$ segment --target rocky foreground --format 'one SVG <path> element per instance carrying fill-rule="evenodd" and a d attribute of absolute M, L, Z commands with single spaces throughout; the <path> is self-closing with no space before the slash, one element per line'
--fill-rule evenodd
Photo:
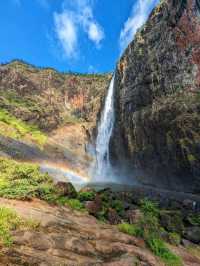
<path fill-rule="evenodd" d="M 58 266 L 88 266 L 92 265 L 155 266 L 163 265 L 168 266 L 195 266 L 200 265 L 200 217 L 199 212 L 200 200 L 197 196 L 182 194 L 173 198 L 175 194 L 162 191 L 154 191 L 150 189 L 138 188 L 114 192 L 111 188 L 96 190 L 90 186 L 82 188 L 78 193 L 70 182 L 55 181 L 46 173 L 41 173 L 38 165 L 27 163 L 20 163 L 10 159 L 0 158 L 0 265 Z"/>
<path fill-rule="evenodd" d="M 104 265 L 123 266 L 131 266 L 136 265 L 147 266 L 154 266 L 165 265 L 147 249 L 143 240 L 135 237 L 120 233 L 117 227 L 101 223 L 93 217 L 87 214 L 76 211 L 72 211 L 69 207 L 62 207 L 52 206 L 40 200 L 35 200 L 28 202 L 13 200 L 0 199 L 1 207 L 6 206 L 10 208 L 14 208 L 19 215 L 26 219 L 30 218 L 40 223 L 36 230 L 16 230 L 12 232 L 13 240 L 13 245 L 9 248 L 1 246 L 0 265 L 28 265 L 55 266 L 59 265 L 74 266 Z M 172 247 L 174 252 L 183 258 L 184 265 L 191 266 L 196 266 L 200 265 L 200 257 L 193 255 L 185 247 Z"/>
<path fill-rule="evenodd" d="M 32 202 L 11 201 L 0 199 L 0 205 L 12 207 L 21 215 L 25 218 L 31 218 L 41 223 L 37 231 L 25 231 L 21 230 L 13 233 L 13 239 L 14 243 L 11 249 L 1 248 L 1 265 L 46 265 L 50 266 L 63 265 L 72 266 L 85 265 L 134 265 L 134 262 L 142 262 L 138 265 L 162 265 L 145 247 L 143 241 L 134 238 L 121 233 L 115 228 L 109 225 L 99 223 L 96 219 L 91 216 L 70 209 L 66 207 L 59 207 L 51 206 L 39 200 L 35 200 Z"/>

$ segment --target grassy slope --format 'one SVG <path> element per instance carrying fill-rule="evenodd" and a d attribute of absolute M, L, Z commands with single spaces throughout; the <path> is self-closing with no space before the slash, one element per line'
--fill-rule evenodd
<path fill-rule="evenodd" d="M 12 138 L 17 140 L 21 140 L 30 141 L 36 144 L 41 147 L 45 144 L 47 139 L 46 135 L 37 128 L 37 126 L 30 125 L 11 115 L 5 110 L 4 109 L 0 109 L 0 134 L 4 136 Z"/>

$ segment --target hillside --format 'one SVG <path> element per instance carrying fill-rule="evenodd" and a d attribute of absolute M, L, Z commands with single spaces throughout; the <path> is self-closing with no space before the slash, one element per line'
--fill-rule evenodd
<path fill-rule="evenodd" d="M 74 168 L 78 171 L 81 169 L 76 169 L 78 164 L 80 168 L 84 168 L 89 162 L 86 152 L 86 148 L 90 134 L 90 130 L 96 123 L 96 119 L 110 79 L 110 74 L 101 75 L 91 74 L 85 74 L 61 73 L 49 68 L 39 68 L 20 61 L 16 60 L 0 66 L 0 153 L 4 156 L 9 156 L 20 160 L 41 162 L 46 161 L 50 164 L 58 164 Z"/>
<path fill-rule="evenodd" d="M 79 121 L 94 122 L 96 118 L 96 114 L 99 110 L 100 102 L 104 94 L 109 82 L 110 76 L 109 74 L 102 75 L 78 74 L 65 74 L 57 72 L 53 69 L 47 68 L 41 69 L 25 63 L 21 61 L 13 61 L 10 63 L 0 66 L 0 107 L 6 110 L 17 118 L 19 118 L 28 123 L 36 125 L 42 130 L 49 131 L 57 128 L 58 126 L 73 122 Z"/>

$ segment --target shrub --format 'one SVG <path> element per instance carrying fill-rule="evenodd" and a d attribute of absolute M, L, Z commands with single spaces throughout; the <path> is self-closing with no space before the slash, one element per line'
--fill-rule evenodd
<path fill-rule="evenodd" d="M 71 208 L 75 210 L 84 210 L 85 209 L 83 204 L 77 199 L 68 199 L 65 201 L 65 205 L 66 204 Z"/>
<path fill-rule="evenodd" d="M 78 198 L 81 202 L 84 201 L 82 202 L 86 201 L 90 201 L 94 200 L 95 196 L 95 192 L 93 191 L 86 191 L 84 192 L 79 192 L 78 197 Z"/>
<path fill-rule="evenodd" d="M 122 223 L 118 225 L 118 229 L 122 232 L 132 236 L 139 236 L 141 235 L 141 231 L 137 225 L 133 225 L 126 223 Z"/>
<path fill-rule="evenodd" d="M 144 215 L 149 214 L 153 215 L 151 216 L 156 216 L 156 218 L 159 214 L 158 204 L 157 206 L 157 204 L 152 202 L 153 201 L 149 201 L 148 199 L 144 199 L 140 201 L 140 205 L 141 209 L 144 214 Z"/>
<path fill-rule="evenodd" d="M 52 179 L 46 174 L 40 172 L 39 166 L 27 163 L 20 163 L 13 160 L 9 159 L 0 158 L 0 196 L 2 197 L 20 199 L 28 199 L 32 197 L 37 197 L 43 199 L 50 194 L 56 194 L 56 191 L 54 187 Z"/>
<path fill-rule="evenodd" d="M 111 207 L 116 210 L 119 215 L 121 215 L 124 211 L 124 207 L 122 201 L 118 200 L 116 200 L 112 202 Z"/>
<path fill-rule="evenodd" d="M 188 221 L 189 221 L 191 225 L 198 226 L 200 226 L 200 214 L 191 214 L 190 216 L 189 214 Z"/>
<path fill-rule="evenodd" d="M 163 241 L 157 238 L 150 237 L 150 238 L 146 240 L 146 242 L 149 247 L 154 254 L 159 257 L 164 261 L 166 265 L 171 266 L 178 266 L 182 265 L 182 263 L 181 259 L 170 251 L 167 247 Z"/>
<path fill-rule="evenodd" d="M 142 235 L 143 238 L 146 239 L 150 236 L 148 235 L 153 235 L 159 237 L 161 232 L 161 228 L 157 217 L 153 216 L 150 214 L 146 214 L 140 221 L 139 225 L 141 229 Z"/>
<path fill-rule="evenodd" d="M 118 225 L 118 228 L 120 231 L 133 236 L 137 236 L 142 237 L 145 241 L 147 245 L 155 255 L 159 257 L 164 261 L 167 266 L 178 266 L 182 265 L 181 259 L 170 251 L 167 247 L 165 243 L 161 238 L 163 234 L 163 230 L 160 225 L 159 220 L 159 210 L 156 204 L 149 201 L 145 199 L 141 201 L 141 209 L 144 215 L 140 220 L 137 225 L 132 225 L 125 223 Z M 180 238 L 178 234 L 171 233 L 169 236 L 176 244 L 180 243 Z"/>
<path fill-rule="evenodd" d="M 57 203 L 61 204 L 63 201 L 63 206 L 68 198 L 64 199 L 59 193 L 59 191 L 53 183 L 52 178 L 48 174 L 40 172 L 39 166 L 33 164 L 27 163 L 20 163 L 10 159 L 0 158 L 0 197 L 4 197 L 6 198 L 26 200 L 35 197 L 47 201 L 51 203 Z"/>

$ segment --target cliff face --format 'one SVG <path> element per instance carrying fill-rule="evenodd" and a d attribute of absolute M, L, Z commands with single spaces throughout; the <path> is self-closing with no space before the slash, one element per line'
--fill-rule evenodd
<path fill-rule="evenodd" d="M 43 69 L 38 68 L 20 61 L 14 61 L 10 63 L 0 66 L 0 108 L 4 109 L 16 117 L 21 119 L 26 122 L 36 125 L 41 129 L 46 131 L 50 131 L 64 124 L 82 121 L 95 122 L 97 114 L 99 110 L 101 100 L 109 83 L 110 76 L 109 75 L 69 74 L 63 74 L 49 68 Z"/>
<path fill-rule="evenodd" d="M 62 170 L 62 167 L 78 171 L 83 175 L 87 177 L 87 169 L 91 159 L 86 153 L 86 146 L 90 137 L 90 132 L 95 125 L 97 113 L 99 112 L 100 106 L 110 79 L 110 74 L 103 75 L 87 74 L 60 73 L 50 68 L 38 68 L 21 61 L 16 60 L 6 64 L 0 65 L 0 156 L 4 156 L 27 161 L 36 161 L 42 165 L 44 159 L 48 163 L 51 174 L 55 173 L 55 167 Z"/>
<path fill-rule="evenodd" d="M 200 0 L 165 0 L 160 3 L 150 16 L 149 20 L 137 34 L 134 41 L 129 45 L 117 66 L 115 85 L 115 101 L 116 119 L 113 134 L 110 145 L 113 164 L 120 165 L 121 162 L 127 160 L 132 178 L 136 178 L 141 182 L 165 188 L 200 193 Z"/>

